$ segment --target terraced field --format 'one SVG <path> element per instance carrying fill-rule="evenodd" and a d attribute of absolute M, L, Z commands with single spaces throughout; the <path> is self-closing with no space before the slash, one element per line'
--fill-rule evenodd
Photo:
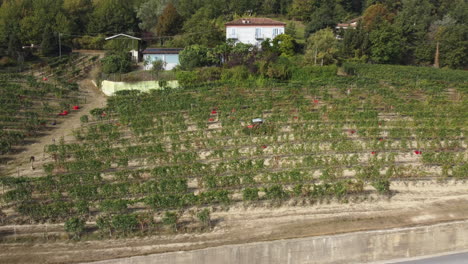
<path fill-rule="evenodd" d="M 311 208 L 326 201 L 345 207 L 354 203 L 366 203 L 375 199 L 397 197 L 398 189 L 409 182 L 449 182 L 458 186 L 454 191 L 466 189 L 465 181 L 468 176 L 466 140 L 468 110 L 466 72 L 407 67 L 371 65 L 350 65 L 352 75 L 327 77 L 311 74 L 308 81 L 283 83 L 265 82 L 261 84 L 246 81 L 242 87 L 225 83 L 214 83 L 172 90 L 154 91 L 148 94 L 126 91 L 108 99 L 108 107 L 94 109 L 88 121 L 75 131 L 73 140 L 59 140 L 45 149 L 50 161 L 43 163 L 43 176 L 31 178 L 8 175 L 1 177 L 3 209 L 9 213 L 4 217 L 4 224 L 60 223 L 83 218 L 88 223 L 82 235 L 86 239 L 191 232 L 222 226 L 230 217 L 214 217 L 239 206 L 265 207 L 286 205 L 299 205 Z M 264 123 L 251 123 L 254 118 L 262 118 Z M 422 190 L 419 197 L 426 196 Z"/>

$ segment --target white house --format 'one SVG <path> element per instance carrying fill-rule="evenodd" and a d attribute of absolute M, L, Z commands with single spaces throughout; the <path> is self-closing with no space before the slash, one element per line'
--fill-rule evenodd
<path fill-rule="evenodd" d="M 229 22 L 225 24 L 226 30 L 226 39 L 233 40 L 237 43 L 251 44 L 259 46 L 264 40 L 268 39 L 273 40 L 276 36 L 284 33 L 286 24 L 282 22 L 267 18 L 252 18 L 242 18 Z"/>
<path fill-rule="evenodd" d="M 165 70 L 171 70 L 175 67 L 180 64 L 179 61 L 179 52 L 183 49 L 175 48 L 147 48 L 142 52 L 143 54 L 143 60 L 145 63 L 144 69 L 149 70 L 153 67 L 152 63 L 156 60 L 160 60 L 164 62 L 165 64 Z"/>

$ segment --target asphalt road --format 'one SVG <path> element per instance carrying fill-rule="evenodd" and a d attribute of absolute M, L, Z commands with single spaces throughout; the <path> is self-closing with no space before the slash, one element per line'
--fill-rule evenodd
<path fill-rule="evenodd" d="M 465 253 L 460 253 L 452 254 L 441 256 L 425 258 L 416 260 L 397 262 L 391 262 L 389 263 L 396 264 L 468 264 L 468 252 L 463 252 Z"/>

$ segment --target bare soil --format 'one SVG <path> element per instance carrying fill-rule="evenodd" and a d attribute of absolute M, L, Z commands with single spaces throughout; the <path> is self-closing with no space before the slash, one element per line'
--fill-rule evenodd
<path fill-rule="evenodd" d="M 253 242 L 334 234 L 358 231 L 384 229 L 431 224 L 442 222 L 468 219 L 468 183 L 460 181 L 410 181 L 393 182 L 391 187 L 394 191 L 391 197 L 374 195 L 363 196 L 347 203 L 332 201 L 312 201 L 292 200 L 277 206 L 270 203 L 256 206 L 240 203 L 232 206 L 227 210 L 220 210 L 212 213 L 213 222 L 218 222 L 210 232 L 138 237 L 123 239 L 84 241 L 80 242 L 57 242 L 25 243 L 13 242 L 0 244 L 0 260 L 5 263 L 76 263 L 174 251 L 187 250 L 230 244 L 237 244 Z M 31 226 L 0 226 L 0 236 L 13 236 L 13 230 L 19 234 L 26 233 L 50 234 L 64 232 L 61 225 L 45 225 Z"/>

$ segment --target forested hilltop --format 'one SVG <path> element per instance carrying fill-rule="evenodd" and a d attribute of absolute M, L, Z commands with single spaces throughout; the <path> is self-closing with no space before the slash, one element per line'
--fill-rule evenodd
<path fill-rule="evenodd" d="M 146 36 L 147 44 L 152 46 L 159 45 L 174 47 L 184 47 L 197 44 L 213 47 L 225 41 L 224 23 L 242 16 L 266 16 L 288 22 L 287 33 L 298 39 L 306 39 L 322 29 L 331 28 L 337 35 L 336 24 L 359 18 L 359 24 L 356 30 L 341 32 L 341 39 L 333 52 L 331 61 L 351 59 L 367 62 L 415 65 L 433 65 L 437 46 L 439 46 L 440 67 L 466 68 L 468 57 L 468 24 L 468 3 L 464 0 L 326 0 L 149 0 L 0 0 L 0 54 L 3 58 L 2 65 L 16 61 L 24 51 L 23 45 L 57 43 L 59 35 L 63 45 L 74 48 L 97 49 L 102 48 L 104 44 L 103 37 L 116 33 L 129 33 L 139 36 Z M 297 29 L 298 20 L 305 28 Z"/>

